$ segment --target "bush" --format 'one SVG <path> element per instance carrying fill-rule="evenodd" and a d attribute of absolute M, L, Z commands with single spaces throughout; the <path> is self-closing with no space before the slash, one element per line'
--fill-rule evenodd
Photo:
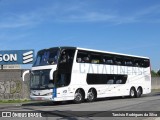
<path fill-rule="evenodd" d="M 156 73 L 153 69 L 151 72 L 151 76 L 154 77 L 158 77 L 157 71 Z"/>

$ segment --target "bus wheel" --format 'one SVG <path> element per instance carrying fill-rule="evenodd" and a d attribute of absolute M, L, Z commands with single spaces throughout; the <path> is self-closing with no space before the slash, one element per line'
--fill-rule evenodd
<path fill-rule="evenodd" d="M 78 103 L 76 104 L 83 102 L 84 98 L 82 91 L 79 89 L 78 89 L 75 94 L 74 99 L 74 103 Z"/>
<path fill-rule="evenodd" d="M 142 89 L 139 87 L 137 90 L 137 97 L 136 95 L 137 98 L 141 97 L 142 93 Z"/>
<path fill-rule="evenodd" d="M 89 102 L 93 102 L 96 98 L 96 93 L 94 89 L 90 89 L 87 95 L 87 101 Z"/>
<path fill-rule="evenodd" d="M 130 98 L 132 98 L 136 97 L 136 91 L 134 87 L 133 86 L 130 90 Z"/>

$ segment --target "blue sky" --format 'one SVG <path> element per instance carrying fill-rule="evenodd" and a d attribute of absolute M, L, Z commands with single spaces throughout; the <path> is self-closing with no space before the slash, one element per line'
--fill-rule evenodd
<path fill-rule="evenodd" d="M 143 56 L 147 56 L 151 58 L 152 69 L 156 70 L 160 68 L 160 0 L 93 0 L 0 0 L 0 50 L 12 50 L 31 49 L 35 49 L 36 52 L 41 49 L 46 48 L 57 46 L 78 46 L 80 47 L 96 49 L 123 53 Z"/>

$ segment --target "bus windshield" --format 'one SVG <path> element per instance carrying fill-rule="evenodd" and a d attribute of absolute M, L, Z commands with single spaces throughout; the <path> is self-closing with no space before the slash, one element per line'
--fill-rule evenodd
<path fill-rule="evenodd" d="M 59 49 L 48 49 L 40 51 L 39 51 L 37 55 L 36 60 L 33 66 L 38 66 L 49 65 L 53 65 L 57 64 L 58 60 L 59 53 Z"/>
<path fill-rule="evenodd" d="M 54 81 L 50 80 L 49 75 L 50 70 L 35 70 L 37 71 L 32 71 L 31 74 L 31 81 L 30 86 L 31 90 L 46 89 L 52 89 L 54 86 Z"/>

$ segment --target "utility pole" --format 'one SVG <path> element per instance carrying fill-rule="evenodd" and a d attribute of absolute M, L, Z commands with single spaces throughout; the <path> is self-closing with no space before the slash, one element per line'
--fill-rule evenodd
<path fill-rule="evenodd" d="M 3 70 L 3 65 L 1 65 L 1 70 Z"/>

